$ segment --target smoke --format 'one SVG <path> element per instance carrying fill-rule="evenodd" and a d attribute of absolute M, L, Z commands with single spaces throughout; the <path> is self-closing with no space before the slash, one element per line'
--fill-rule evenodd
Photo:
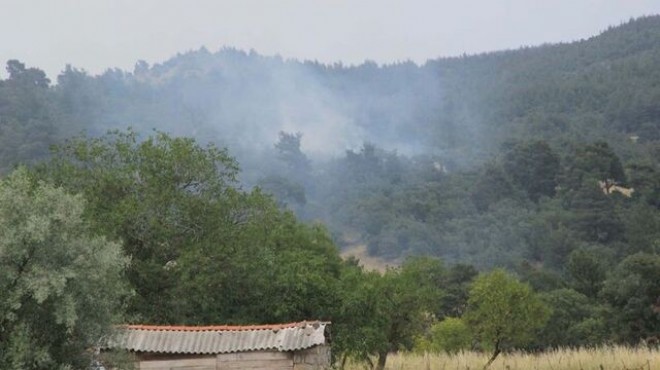
<path fill-rule="evenodd" d="M 445 162 L 468 163 L 472 153 L 483 149 L 482 118 L 479 81 L 470 81 L 468 65 L 456 60 L 437 61 L 420 66 L 411 62 L 384 65 L 368 62 L 356 66 L 326 65 L 314 62 L 303 62 L 227 48 L 212 53 L 204 48 L 178 55 L 164 62 L 152 66 L 139 61 L 131 74 L 112 69 L 100 76 L 90 77 L 86 83 L 93 87 L 94 94 L 81 97 L 89 116 L 79 118 L 89 123 L 88 132 L 98 134 L 110 129 L 129 126 L 148 135 L 154 128 L 174 135 L 193 137 L 202 143 L 212 143 L 228 148 L 246 171 L 270 166 L 279 132 L 302 133 L 301 150 L 313 160 L 324 160 L 344 156 L 347 150 L 358 150 L 367 142 L 387 151 L 409 156 L 431 155 Z M 69 73 L 72 80 L 79 79 L 72 71 L 66 71 L 59 78 L 65 82 Z M 69 91 L 68 94 L 85 94 L 84 91 Z M 498 86 L 491 81 L 486 81 L 491 86 Z"/>
<path fill-rule="evenodd" d="M 304 65 L 293 62 L 288 62 L 285 68 L 273 68 L 269 71 L 271 75 L 275 92 L 273 98 L 277 107 L 277 118 L 267 135 L 272 139 L 279 131 L 290 132 L 298 132 L 303 133 L 302 150 L 312 156 L 325 156 L 334 155 L 357 146 L 367 138 L 368 134 L 361 128 L 357 126 L 346 103 L 339 98 L 336 92 L 323 85 L 323 75 L 324 67 L 316 64 Z"/>
<path fill-rule="evenodd" d="M 435 74 L 412 63 L 382 66 L 369 62 L 356 67 L 329 66 L 316 63 L 285 60 L 279 57 L 266 57 L 233 49 L 224 49 L 212 54 L 203 49 L 177 56 L 166 62 L 149 67 L 142 66 L 134 74 L 135 80 L 158 89 L 171 104 L 164 108 L 169 112 L 166 117 L 155 114 L 161 121 L 156 123 L 153 116 L 141 117 L 142 122 L 152 122 L 176 134 L 194 136 L 203 141 L 215 141 L 238 152 L 268 150 L 276 142 L 279 131 L 303 133 L 302 149 L 311 156 L 324 157 L 341 155 L 347 150 L 356 149 L 366 142 L 405 154 L 420 154 L 430 143 L 424 129 L 432 115 L 433 100 L 437 98 L 440 85 Z"/>

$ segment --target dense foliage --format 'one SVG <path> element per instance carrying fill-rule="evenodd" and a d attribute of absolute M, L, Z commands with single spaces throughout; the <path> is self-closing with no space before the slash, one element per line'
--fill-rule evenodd
<path fill-rule="evenodd" d="M 473 329 L 474 335 L 483 345 L 493 349 L 493 355 L 487 364 L 491 364 L 503 349 L 523 346 L 533 339 L 536 331 L 545 325 L 549 311 L 537 297 L 528 285 L 519 282 L 502 270 L 498 269 L 477 278 L 472 286 L 468 303 L 469 308 L 464 317 L 469 326 Z"/>
<path fill-rule="evenodd" d="M 122 274 L 135 294 L 123 300 L 129 321 L 181 324 L 277 322 L 310 319 L 332 319 L 337 359 L 347 355 L 382 366 L 389 351 L 414 348 L 453 351 L 468 345 L 486 348 L 494 337 L 485 334 L 469 338 L 464 335 L 480 308 L 480 286 L 498 275 L 478 275 L 496 267 L 509 269 L 499 286 L 526 287 L 503 294 L 534 297 L 534 304 L 549 308 L 534 323 L 549 322 L 533 333 L 511 327 L 511 343 L 528 348 L 638 342 L 660 333 L 660 109 L 660 16 L 651 16 L 629 22 L 578 42 L 430 61 L 420 66 L 410 63 L 381 66 L 369 62 L 352 67 L 285 60 L 225 48 L 215 54 L 204 49 L 180 55 L 153 67 L 139 61 L 133 73 L 112 69 L 96 77 L 68 65 L 53 85 L 43 72 L 11 59 L 7 64 L 8 77 L 0 82 L 0 172 L 9 182 L 24 181 L 27 192 L 19 197 L 35 218 L 61 217 L 30 205 L 47 189 L 65 202 L 79 202 L 75 236 L 107 241 L 108 251 L 119 245 L 131 261 Z M 383 273 L 367 272 L 354 260 L 342 261 L 335 246 L 348 247 L 364 243 L 371 254 L 401 265 Z M 29 312 L 4 302 L 0 339 L 13 338 L 25 349 L 31 341 L 28 322 L 15 313 Z M 35 345 L 37 368 L 50 368 L 59 356 Z M 2 253 L 27 253 L 29 245 L 4 241 Z M 2 222 L 13 222 L 15 204 L 1 204 Z M 31 174 L 9 174 L 16 165 L 30 165 Z M 68 253 L 67 241 L 47 253 Z M 13 268 L 19 267 L 9 254 L 1 257 Z M 20 361 L 20 356 L 5 355 L 0 361 Z M 28 239 L 42 230 L 24 229 Z M 37 311 L 46 300 L 32 302 Z"/>
<path fill-rule="evenodd" d="M 126 254 L 133 258 L 126 277 L 137 292 L 128 309 L 135 319 L 154 323 L 253 322 L 275 322 L 328 317 L 336 299 L 334 286 L 339 276 L 340 260 L 335 247 L 321 226 L 307 226 L 297 221 L 291 213 L 280 211 L 272 199 L 257 190 L 245 192 L 236 183 L 237 164 L 227 153 L 212 146 L 200 147 L 192 139 L 174 138 L 160 132 L 139 142 L 134 132 L 112 133 L 97 139 L 75 138 L 56 148 L 52 160 L 37 167 L 37 174 L 64 188 L 82 193 L 89 201 L 85 215 L 96 231 L 122 243 Z"/>
<path fill-rule="evenodd" d="M 110 325 L 120 323 L 123 312 L 122 302 L 129 292 L 121 274 L 130 260 L 122 253 L 120 245 L 94 235 L 82 217 L 85 204 L 83 197 L 68 194 L 62 189 L 46 183 L 32 181 L 25 168 L 21 168 L 0 182 L 0 293 L 0 369 L 85 369 L 92 362 L 91 351 L 110 330 Z"/>

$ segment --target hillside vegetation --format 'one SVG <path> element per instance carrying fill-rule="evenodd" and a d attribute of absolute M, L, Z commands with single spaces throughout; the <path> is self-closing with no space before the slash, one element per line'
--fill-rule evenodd
<path fill-rule="evenodd" d="M 133 72 L 111 69 L 96 77 L 69 65 L 51 82 L 42 71 L 13 59 L 7 62 L 8 77 L 0 82 L 0 190 L 13 195 L 17 183 L 31 184 L 21 204 L 30 212 L 20 219 L 0 218 L 2 228 L 46 235 L 35 240 L 8 235 L 0 239 L 1 291 L 14 292 L 0 303 L 0 343 L 11 343 L 13 352 L 0 350 L 0 367 L 49 368 L 74 352 L 78 341 L 51 347 L 46 335 L 15 335 L 22 328 L 42 327 L 41 320 L 58 323 L 49 331 L 77 332 L 75 312 L 91 312 L 57 295 L 70 280 L 82 284 L 56 265 L 32 259 L 48 238 L 65 239 L 58 225 L 69 215 L 42 215 L 34 202 L 44 190 L 79 195 L 81 239 L 106 238 L 131 260 L 113 282 L 127 285 L 113 320 L 187 324 L 272 322 L 311 319 L 332 319 L 337 359 L 355 358 L 383 368 L 388 352 L 414 348 L 440 352 L 473 347 L 496 355 L 514 348 L 531 349 L 652 341 L 660 329 L 660 15 L 635 19 L 578 42 L 435 60 L 424 63 L 329 65 L 264 56 L 233 49 L 189 51 L 157 65 L 137 62 Z M 498 338 L 509 326 L 492 329 L 478 316 L 483 302 L 492 299 L 477 288 L 494 281 L 525 301 L 530 325 Z M 376 272 L 364 270 L 355 258 L 341 259 L 338 249 L 360 245 L 382 266 L 390 261 L 394 267 Z M 20 285 L 34 261 L 35 284 L 43 289 Z M 2 212 L 13 214 L 11 202 L 5 201 Z"/>

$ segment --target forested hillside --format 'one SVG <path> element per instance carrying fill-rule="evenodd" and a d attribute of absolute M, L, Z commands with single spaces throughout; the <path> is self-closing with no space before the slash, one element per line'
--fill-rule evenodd
<path fill-rule="evenodd" d="M 239 322 L 293 320 L 316 317 L 338 319 L 338 342 L 343 351 L 358 357 L 412 346 L 416 328 L 406 327 L 404 336 L 395 325 L 414 320 L 396 314 L 431 296 L 409 287 L 420 272 L 444 288 L 443 298 L 424 305 L 437 319 L 462 316 L 467 306 L 468 283 L 482 271 L 504 267 L 535 289 L 549 310 L 536 312 L 539 326 L 530 347 L 622 342 L 635 343 L 660 331 L 660 15 L 633 20 L 583 41 L 413 63 L 383 65 L 367 62 L 358 66 L 330 65 L 263 56 L 234 49 L 189 51 L 155 66 L 139 61 L 132 72 L 112 69 L 97 77 L 69 66 L 53 82 L 41 71 L 13 59 L 7 62 L 8 77 L 0 82 L 0 174 L 6 178 L 17 164 L 31 166 L 30 176 L 83 195 L 88 203 L 84 216 L 93 232 L 124 243 L 124 252 L 133 258 L 125 274 L 136 295 L 126 299 L 127 314 L 155 322 Z M 351 243 L 366 243 L 369 253 L 398 263 L 411 256 L 439 257 L 452 267 L 414 259 L 380 278 L 339 260 L 332 243 L 341 247 Z M 383 338 L 366 329 L 372 341 L 386 346 L 355 349 L 360 344 L 340 333 L 381 325 L 402 336 Z M 396 307 L 382 307 L 375 297 L 387 290 L 401 292 Z M 358 321 L 360 311 L 379 311 L 393 322 Z M 286 271 L 298 271 L 308 282 L 299 286 Z M 265 260 L 267 276 L 252 274 Z M 324 223 L 329 231 L 297 221 Z M 215 295 L 202 294 L 201 287 L 212 287 Z M 185 303 L 168 298 L 190 294 Z M 272 289 L 291 298 L 281 302 Z M 214 270 L 218 264 L 228 268 L 222 273 Z M 478 279 L 501 278 L 497 273 Z"/>
<path fill-rule="evenodd" d="M 372 253 L 392 258 L 407 254 L 427 253 L 484 265 L 508 263 L 533 256 L 533 226 L 517 228 L 512 225 L 538 224 L 549 204 L 560 202 L 562 209 L 574 215 L 570 197 L 585 185 L 597 193 L 597 181 L 610 180 L 635 190 L 633 198 L 604 197 L 603 206 L 620 204 L 613 216 L 622 231 L 631 207 L 657 206 L 660 78 L 660 17 L 640 18 L 579 42 L 431 61 L 420 67 L 409 63 L 381 66 L 369 62 L 358 66 L 326 65 L 282 59 L 227 49 L 214 53 L 203 50 L 188 52 L 151 67 L 140 61 L 132 73 L 111 69 L 97 77 L 68 66 L 52 85 L 41 71 L 11 60 L 7 66 L 9 77 L 0 84 L 0 109 L 2 113 L 0 167 L 6 172 L 15 163 L 32 163 L 47 156 L 49 146 L 75 134 L 101 135 L 110 129 L 132 128 L 140 134 L 154 129 L 228 147 L 243 169 L 241 180 L 247 186 L 261 185 L 305 219 L 319 219 L 331 225 L 340 240 L 344 233 L 360 233 Z M 474 242 L 460 232 L 474 229 L 500 231 Z M 619 234 L 588 241 L 625 242 L 631 237 Z M 495 244 L 507 251 L 488 251 Z"/>

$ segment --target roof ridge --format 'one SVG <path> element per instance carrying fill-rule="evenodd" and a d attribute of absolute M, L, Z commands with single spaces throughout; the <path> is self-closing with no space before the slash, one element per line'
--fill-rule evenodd
<path fill-rule="evenodd" d="M 119 325 L 118 328 L 133 330 L 166 331 L 238 331 L 261 330 L 277 330 L 298 327 L 303 327 L 310 325 L 328 324 L 327 322 L 317 321 L 300 321 L 302 322 L 297 322 L 274 324 L 250 325 L 219 325 L 197 326 L 171 325 L 159 325 L 133 324 Z"/>

